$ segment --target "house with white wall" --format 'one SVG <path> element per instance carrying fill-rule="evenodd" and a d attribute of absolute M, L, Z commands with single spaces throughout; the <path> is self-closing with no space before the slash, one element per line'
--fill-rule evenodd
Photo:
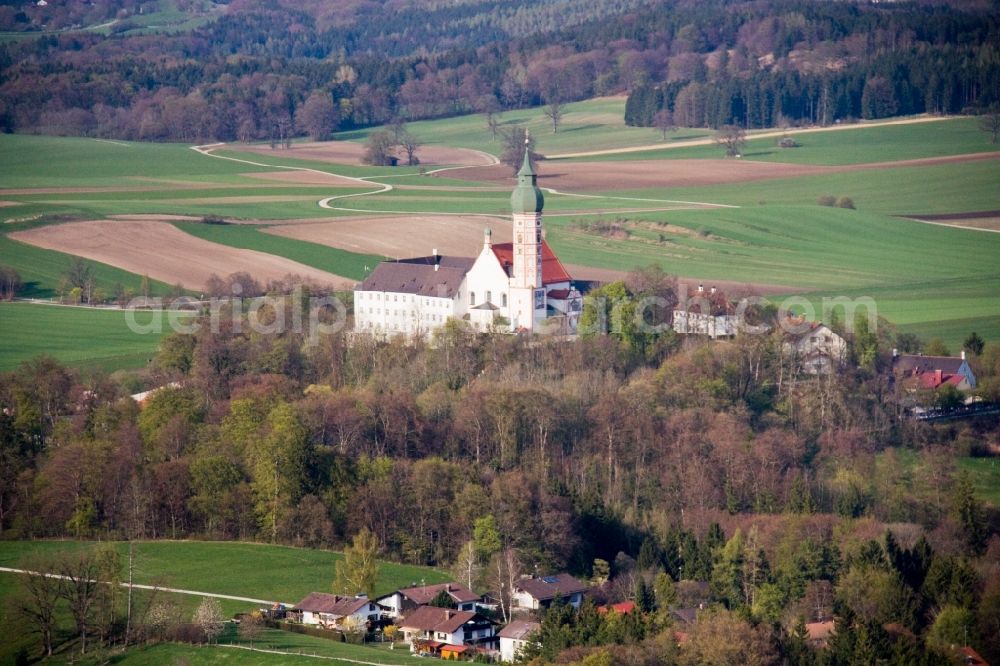
<path fill-rule="evenodd" d="M 537 622 L 524 620 L 513 620 L 498 632 L 500 657 L 501 661 L 512 662 L 520 658 L 523 651 L 533 640 L 533 635 L 539 631 L 541 625 Z"/>
<path fill-rule="evenodd" d="M 542 217 L 544 198 L 537 184 L 537 176 L 526 153 L 511 200 L 513 228 L 513 243 L 493 243 L 491 230 L 485 229 L 483 245 L 476 257 L 442 256 L 435 249 L 430 256 L 382 262 L 354 291 L 355 330 L 382 337 L 398 334 L 425 337 L 453 318 L 466 321 L 473 330 L 480 331 L 575 333 L 582 310 L 582 296 L 566 269 L 543 238 Z"/>
<path fill-rule="evenodd" d="M 368 622 L 376 622 L 381 618 L 382 608 L 376 603 L 363 596 L 352 597 L 316 592 L 312 592 L 299 602 L 291 609 L 293 613 L 301 613 L 301 620 L 303 624 L 333 629 L 355 629 L 365 627 Z"/>

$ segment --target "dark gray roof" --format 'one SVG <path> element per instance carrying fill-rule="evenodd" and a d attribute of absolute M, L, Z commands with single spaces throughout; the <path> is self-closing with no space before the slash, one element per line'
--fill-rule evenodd
<path fill-rule="evenodd" d="M 498 632 L 497 636 L 501 638 L 505 638 L 518 640 L 522 640 L 531 634 L 539 631 L 540 627 L 539 622 L 520 620 L 512 620 L 508 625 Z"/>
<path fill-rule="evenodd" d="M 894 371 L 907 374 L 929 372 L 940 370 L 944 373 L 951 374 L 957 374 L 966 359 L 959 357 L 908 355 L 903 354 L 895 358 L 893 363 Z"/>
<path fill-rule="evenodd" d="M 298 610 L 344 616 L 350 615 L 363 608 L 369 604 L 370 600 L 364 597 L 343 597 L 333 594 L 313 592 L 293 607 Z"/>
<path fill-rule="evenodd" d="M 394 292 L 451 299 L 458 290 L 463 279 L 474 263 L 474 258 L 441 256 L 437 257 L 437 270 L 435 270 L 435 256 L 381 262 L 360 286 L 360 290 L 367 291 Z"/>
<path fill-rule="evenodd" d="M 583 592 L 589 589 L 588 585 L 565 573 L 540 577 L 526 577 L 517 581 L 516 587 L 525 592 L 537 600 L 544 601 L 560 596 L 566 597 L 578 592 Z"/>

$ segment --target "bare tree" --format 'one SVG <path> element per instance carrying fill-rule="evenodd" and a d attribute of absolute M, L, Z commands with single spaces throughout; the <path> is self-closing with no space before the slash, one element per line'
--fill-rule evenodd
<path fill-rule="evenodd" d="M 81 640 L 81 653 L 86 653 L 88 631 L 93 621 L 93 616 L 97 600 L 99 583 L 98 579 L 99 569 L 97 560 L 93 553 L 86 551 L 67 555 L 58 564 L 58 572 L 63 577 L 62 596 L 67 602 Z"/>
<path fill-rule="evenodd" d="M 408 131 L 405 130 L 399 134 L 397 140 L 400 146 L 405 151 L 407 158 L 407 165 L 412 166 L 419 164 L 419 159 L 416 155 L 416 151 L 422 144 L 417 138 Z"/>
<path fill-rule="evenodd" d="M 735 125 L 724 125 L 719 130 L 715 138 L 716 143 L 725 147 L 727 157 L 739 157 L 746 140 L 746 135 L 745 131 L 742 127 Z"/>
<path fill-rule="evenodd" d="M 238 631 L 239 637 L 248 642 L 252 649 L 254 640 L 259 640 L 263 632 L 263 620 L 259 612 L 254 612 L 241 617 Z"/>
<path fill-rule="evenodd" d="M 547 100 L 543 110 L 544 115 L 552 122 L 553 133 L 557 132 L 560 124 L 565 112 L 565 103 L 561 101 L 557 96 Z"/>
<path fill-rule="evenodd" d="M 53 649 L 53 636 L 56 626 L 56 609 L 62 593 L 62 581 L 50 574 L 57 568 L 53 562 L 46 560 L 35 560 L 30 563 L 23 564 L 21 568 L 30 567 L 37 571 L 39 575 L 24 575 L 21 579 L 23 594 L 16 597 L 13 603 L 16 614 L 25 620 L 35 633 L 40 634 L 46 656 L 51 656 Z"/>
<path fill-rule="evenodd" d="M 393 152 L 396 146 L 396 143 L 392 133 L 387 130 L 376 130 L 369 135 L 365 153 L 362 159 L 363 163 L 375 166 L 392 166 L 394 158 Z"/>
<path fill-rule="evenodd" d="M 4 266 L 0 266 L 0 299 L 7 300 L 12 300 L 22 285 L 22 281 L 19 273 L 13 268 Z"/>
<path fill-rule="evenodd" d="M 501 130 L 504 138 L 504 149 L 499 160 L 511 168 L 515 175 L 522 165 L 526 146 L 531 160 L 532 167 L 536 166 L 536 162 L 541 156 L 534 151 L 534 138 L 529 135 L 523 126 L 515 125 Z"/>
<path fill-rule="evenodd" d="M 654 127 L 662 133 L 662 139 L 665 141 L 669 132 L 676 130 L 676 125 L 673 119 L 673 115 L 669 109 L 663 108 L 654 115 L 653 121 Z"/>

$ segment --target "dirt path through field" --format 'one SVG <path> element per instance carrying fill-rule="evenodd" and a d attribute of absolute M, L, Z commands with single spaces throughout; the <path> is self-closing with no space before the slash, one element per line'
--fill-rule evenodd
<path fill-rule="evenodd" d="M 950 214 L 916 215 L 901 216 L 901 218 L 927 224 L 977 231 L 1000 233 L 1000 211 L 984 211 L 980 212 L 974 212 Z"/>
<path fill-rule="evenodd" d="M 192 236 L 165 222 L 145 220 L 98 220 L 46 226 L 10 234 L 11 238 L 33 245 L 84 257 L 171 284 L 179 283 L 191 290 L 201 290 L 212 274 L 223 276 L 236 272 L 246 271 L 262 282 L 281 279 L 291 274 L 325 285 L 332 285 L 338 288 L 349 288 L 356 284 L 354 280 L 310 267 L 288 259 L 267 253 L 229 247 Z"/>

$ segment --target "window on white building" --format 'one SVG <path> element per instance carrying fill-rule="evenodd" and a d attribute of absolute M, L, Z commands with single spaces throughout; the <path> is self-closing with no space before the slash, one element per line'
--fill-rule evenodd
<path fill-rule="evenodd" d="M 487 290 L 489 291 L 486 291 L 485 301 L 489 304 L 492 300 L 491 295 L 491 291 Z"/>
<path fill-rule="evenodd" d="M 508 304 L 507 299 L 507 295 L 508 294 L 504 293 L 501 298 L 502 302 L 502 307 L 507 307 Z"/>
<path fill-rule="evenodd" d="M 469 295 L 469 304 L 471 305 L 475 305 L 475 292 L 470 290 Z"/>

